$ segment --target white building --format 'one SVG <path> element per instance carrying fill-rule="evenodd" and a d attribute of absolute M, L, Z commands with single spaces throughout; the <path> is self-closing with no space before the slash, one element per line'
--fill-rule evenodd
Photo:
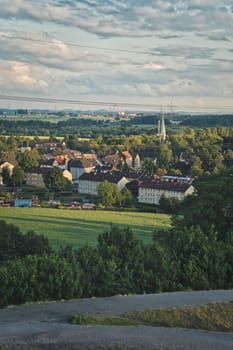
<path fill-rule="evenodd" d="M 176 198 L 182 201 L 185 197 L 185 196 L 193 194 L 195 189 L 192 184 L 193 179 L 184 177 L 166 176 L 157 177 L 150 179 L 144 179 L 140 181 L 138 189 L 138 202 L 141 203 L 159 205 L 160 200 L 163 195 L 166 198 Z"/>
<path fill-rule="evenodd" d="M 74 159 L 70 160 L 68 167 L 72 175 L 73 181 L 74 182 L 78 180 L 82 174 L 86 173 L 90 173 L 93 169 L 96 164 L 96 160 L 94 159 Z"/>
<path fill-rule="evenodd" d="M 111 183 L 115 183 L 120 191 L 122 190 L 129 181 L 119 172 L 107 173 L 97 173 L 91 172 L 93 173 L 86 173 L 82 174 L 79 178 L 78 185 L 78 192 L 82 194 L 88 194 L 96 196 L 98 195 L 98 185 L 104 181 L 107 181 Z"/>

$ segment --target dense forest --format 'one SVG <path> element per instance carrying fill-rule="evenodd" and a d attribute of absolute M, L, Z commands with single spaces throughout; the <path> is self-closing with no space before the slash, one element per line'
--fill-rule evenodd
<path fill-rule="evenodd" d="M 173 225 L 169 232 L 160 232 L 155 234 L 152 242 L 147 245 L 136 239 L 130 228 L 122 229 L 115 227 L 110 227 L 108 231 L 100 235 L 96 247 L 85 246 L 75 251 L 72 247 L 64 247 L 56 251 L 52 250 L 47 239 L 43 235 L 39 236 L 32 232 L 22 235 L 17 227 L 1 222 L 0 227 L 0 305 L 17 304 L 31 301 L 75 298 L 97 296 L 107 296 L 116 294 L 141 293 L 150 293 L 191 289 L 195 290 L 233 288 L 233 198 L 232 168 L 215 175 L 204 175 L 197 184 L 197 193 L 185 200 L 177 215 L 173 216 Z"/>

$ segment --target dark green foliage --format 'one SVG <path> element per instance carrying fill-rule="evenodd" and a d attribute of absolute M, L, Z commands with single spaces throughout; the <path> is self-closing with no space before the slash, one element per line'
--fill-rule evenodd
<path fill-rule="evenodd" d="M 2 178 L 3 184 L 7 186 L 11 186 L 11 178 L 9 170 L 10 169 L 6 166 L 7 167 L 3 167 L 2 172 Z"/>
<path fill-rule="evenodd" d="M 109 231 L 99 236 L 98 243 L 98 251 L 105 264 L 105 271 L 114 282 L 109 284 L 109 290 L 105 290 L 108 295 L 114 293 L 115 294 L 119 293 L 123 294 L 128 293 L 140 293 L 144 291 L 144 251 L 142 242 L 135 239 L 132 232 L 129 228 L 125 229 L 120 229 L 113 226 Z"/>
<path fill-rule="evenodd" d="M 132 206 L 132 205 L 134 201 L 133 197 L 130 191 L 126 188 L 124 188 L 121 192 L 118 188 L 116 184 L 112 183 L 109 182 L 105 180 L 98 186 L 98 203 L 106 208 L 117 207 L 127 207 Z"/>
<path fill-rule="evenodd" d="M 17 257 L 24 257 L 29 254 L 33 255 L 34 254 L 41 255 L 45 253 L 49 253 L 51 251 L 48 239 L 45 236 L 36 234 L 32 231 L 24 235 L 20 232 L 18 227 L 11 224 L 7 224 L 6 222 L 1 220 L 0 223 L 0 263 L 5 261 L 13 259 Z"/>
<path fill-rule="evenodd" d="M 13 170 L 12 176 L 10 180 L 10 184 L 13 186 L 21 186 L 23 184 L 25 176 L 24 170 L 20 167 L 19 166 L 15 166 Z"/>
<path fill-rule="evenodd" d="M 40 159 L 40 155 L 37 149 L 33 149 L 29 151 L 25 151 L 24 153 L 18 153 L 17 158 L 18 164 L 25 170 L 26 170 L 32 167 L 37 167 L 39 164 Z"/>
<path fill-rule="evenodd" d="M 231 115 L 221 115 L 221 117 L 218 115 L 198 115 L 200 116 L 195 116 L 195 118 L 192 117 L 194 116 L 188 116 L 182 121 L 182 125 L 186 125 L 194 127 L 202 127 L 200 128 L 209 127 L 220 127 L 224 126 L 226 127 L 233 126 L 233 116 Z"/>
<path fill-rule="evenodd" d="M 154 174 L 154 171 L 155 167 L 153 162 L 152 159 L 148 158 L 145 158 L 143 165 L 143 169 L 146 175 L 150 175 Z"/>
<path fill-rule="evenodd" d="M 228 231 L 232 229 L 233 221 L 233 182 L 232 178 L 233 172 L 233 168 L 229 168 L 231 169 L 222 171 L 217 175 L 202 176 L 198 182 L 197 181 L 194 185 L 197 190 L 196 196 L 189 196 L 183 201 L 182 208 L 183 218 L 179 224 L 181 227 L 185 226 L 187 227 L 199 225 L 207 234 L 212 224 L 216 229 L 219 239 L 224 239 L 224 237 L 228 235 Z"/>
<path fill-rule="evenodd" d="M 62 190 L 68 190 L 71 188 L 71 184 L 68 180 L 68 179 L 63 176 L 63 172 L 62 171 L 59 167 L 54 167 L 50 169 L 49 168 L 48 172 L 44 174 L 44 182 L 47 188 L 51 190 L 57 191 Z"/>
<path fill-rule="evenodd" d="M 105 180 L 106 181 L 101 182 L 98 187 L 98 195 L 99 203 L 105 207 L 105 208 L 109 207 L 113 207 L 115 205 L 119 204 L 121 200 L 121 193 L 116 184 L 112 183 L 109 182 Z"/>
<path fill-rule="evenodd" d="M 72 264 L 58 254 L 53 254 L 49 255 L 37 256 L 30 256 L 30 255 L 23 259 L 17 259 L 6 262 L 4 266 L 0 266 L 0 281 L 1 285 L 0 294 L 0 305 L 3 306 L 10 303 L 17 304 L 30 301 L 63 299 L 62 298 L 68 299 L 74 297 L 80 297 L 79 266 L 76 261 L 74 265 Z"/>
<path fill-rule="evenodd" d="M 105 275 L 101 273 L 102 269 L 103 262 L 98 253 L 96 248 L 91 247 L 87 246 L 86 247 L 80 248 L 77 253 L 77 260 L 79 264 L 81 269 L 80 278 L 80 283 L 82 287 L 82 295 L 86 297 L 96 296 L 101 295 L 101 291 L 103 292 L 106 283 L 105 279 Z"/>
<path fill-rule="evenodd" d="M 180 200 L 174 197 L 170 198 L 165 198 L 167 197 L 162 196 L 159 203 L 160 208 L 163 213 L 170 214 L 178 214 L 180 211 L 181 204 Z"/>
<path fill-rule="evenodd" d="M 165 244 L 154 241 L 151 245 L 147 245 L 145 248 L 144 269 L 145 273 L 145 291 L 148 293 L 153 293 L 165 291 L 171 291 L 179 289 L 178 283 L 176 279 L 176 275 L 177 261 L 173 260 L 169 247 Z"/>

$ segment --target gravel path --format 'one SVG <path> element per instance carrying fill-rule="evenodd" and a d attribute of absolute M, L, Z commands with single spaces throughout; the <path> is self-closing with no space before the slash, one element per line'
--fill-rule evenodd
<path fill-rule="evenodd" d="M 121 344 L 142 349 L 149 349 L 154 348 L 167 350 L 171 349 L 184 350 L 182 349 L 219 350 L 233 350 L 233 333 L 217 333 L 204 331 L 179 329 L 147 327 L 143 326 L 133 327 L 80 326 L 74 325 L 69 325 L 67 321 L 69 317 L 76 313 L 115 315 L 121 314 L 128 311 L 138 310 L 142 310 L 150 308 L 165 308 L 181 306 L 201 305 L 209 302 L 226 301 L 233 301 L 233 290 L 221 291 L 180 292 L 145 295 L 133 296 L 118 296 L 107 298 L 97 298 L 27 305 L 16 307 L 9 307 L 4 309 L 0 309 L 0 344 L 6 344 L 8 349 L 22 349 L 25 344 L 27 349 L 44 349 L 59 350 L 74 349 L 74 347 L 79 345 L 87 348 L 88 346 Z"/>

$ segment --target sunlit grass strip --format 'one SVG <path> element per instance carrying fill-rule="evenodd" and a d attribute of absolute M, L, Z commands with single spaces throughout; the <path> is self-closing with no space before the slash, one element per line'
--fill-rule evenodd
<path fill-rule="evenodd" d="M 70 323 L 80 325 L 93 325 L 116 326 L 135 326 L 142 325 L 146 326 L 163 327 L 185 328 L 194 329 L 199 329 L 211 331 L 229 332 L 233 332 L 233 302 L 224 302 L 220 303 L 211 303 L 203 306 L 167 309 L 152 309 L 143 311 L 131 312 L 124 315 L 118 316 L 91 315 L 79 314 L 75 315 L 70 319 Z"/>
<path fill-rule="evenodd" d="M 111 316 L 91 315 L 77 314 L 70 319 L 70 323 L 72 324 L 83 325 L 94 325 L 115 326 L 137 326 L 138 322 L 129 319 L 124 317 L 118 316 Z"/>
<path fill-rule="evenodd" d="M 128 317 L 128 318 L 142 324 L 151 326 L 174 327 L 184 328 L 199 329 L 211 331 L 233 332 L 233 301 L 231 302 L 215 303 L 211 303 L 203 306 L 195 307 L 176 308 L 170 309 L 160 309 L 146 310 L 142 312 L 131 312 L 124 316 Z"/>

